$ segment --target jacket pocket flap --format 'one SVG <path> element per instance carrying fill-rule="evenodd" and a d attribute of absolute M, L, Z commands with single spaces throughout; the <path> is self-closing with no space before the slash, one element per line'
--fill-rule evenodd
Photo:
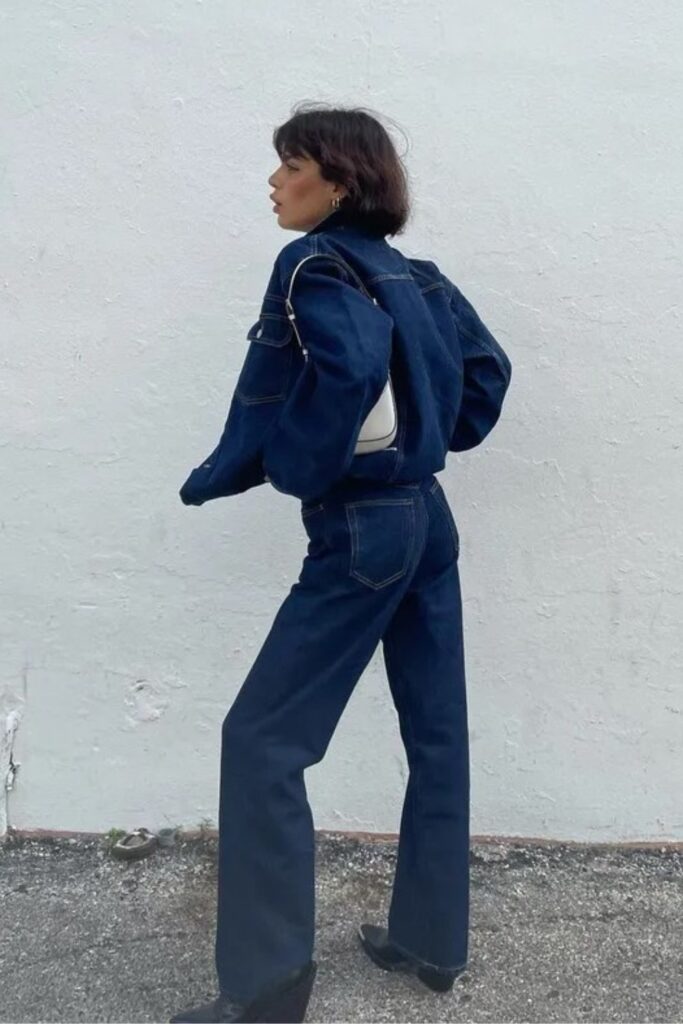
<path fill-rule="evenodd" d="M 286 317 L 268 313 L 262 313 L 258 320 L 250 328 L 247 335 L 249 340 L 276 347 L 283 347 L 289 342 L 293 334 L 293 329 L 290 322 Z"/>

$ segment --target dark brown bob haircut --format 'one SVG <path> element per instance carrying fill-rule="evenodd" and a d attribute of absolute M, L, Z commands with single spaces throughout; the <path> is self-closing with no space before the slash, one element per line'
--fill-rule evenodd
<path fill-rule="evenodd" d="M 273 134 L 273 145 L 281 160 L 293 157 L 313 158 L 319 165 L 322 178 L 346 186 L 348 193 L 341 202 L 340 209 L 372 232 L 381 236 L 398 234 L 403 231 L 409 215 L 409 195 L 407 174 L 390 136 L 377 116 L 363 108 L 344 108 L 305 104 L 297 107 L 288 121 L 276 128 Z"/>

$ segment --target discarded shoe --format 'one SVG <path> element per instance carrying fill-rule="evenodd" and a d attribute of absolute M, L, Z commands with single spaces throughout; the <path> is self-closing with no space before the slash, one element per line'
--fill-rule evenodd
<path fill-rule="evenodd" d="M 226 1022 L 265 1022 L 269 1024 L 301 1024 L 304 1020 L 317 968 L 316 960 L 312 960 L 307 964 L 290 972 L 278 982 L 246 1004 L 239 1003 L 222 993 L 212 1002 L 184 1010 L 170 1019 L 170 1024 L 222 1024 Z"/>
<path fill-rule="evenodd" d="M 380 968 L 390 971 L 400 971 L 414 974 L 430 989 L 437 992 L 446 992 L 452 988 L 456 977 L 465 970 L 465 967 L 453 969 L 440 968 L 428 965 L 407 955 L 389 941 L 387 929 L 367 923 L 359 925 L 357 934 L 363 948 L 368 955 Z"/>
<path fill-rule="evenodd" d="M 150 855 L 156 849 L 158 841 L 157 836 L 144 827 L 141 827 L 128 832 L 111 847 L 111 854 L 118 859 L 141 859 Z"/>

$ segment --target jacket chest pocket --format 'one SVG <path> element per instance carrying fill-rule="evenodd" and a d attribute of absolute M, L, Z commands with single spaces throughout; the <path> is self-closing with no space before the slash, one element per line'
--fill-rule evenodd
<path fill-rule="evenodd" d="M 268 313 L 263 313 L 248 331 L 249 347 L 236 386 L 236 396 L 245 404 L 261 403 L 281 400 L 286 396 L 293 359 L 294 344 L 292 344 L 293 330 L 289 321 L 286 317 Z"/>

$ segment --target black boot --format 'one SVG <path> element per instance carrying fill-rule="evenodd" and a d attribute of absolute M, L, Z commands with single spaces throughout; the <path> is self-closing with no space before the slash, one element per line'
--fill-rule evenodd
<path fill-rule="evenodd" d="M 264 1022 L 270 1024 L 299 1024 L 305 1020 L 305 1015 L 317 968 L 316 962 L 312 960 L 307 964 L 291 972 L 247 1003 L 238 1003 L 224 994 L 219 995 L 214 1001 L 182 1011 L 171 1019 L 171 1024 L 222 1024 L 226 1022 Z"/>
<path fill-rule="evenodd" d="M 387 929 L 364 922 L 359 927 L 357 933 L 364 950 L 380 968 L 390 971 L 401 971 L 415 974 L 431 990 L 439 992 L 449 991 L 453 986 L 455 978 L 465 970 L 465 966 L 455 969 L 439 968 L 425 964 L 405 953 L 388 941 Z"/>

